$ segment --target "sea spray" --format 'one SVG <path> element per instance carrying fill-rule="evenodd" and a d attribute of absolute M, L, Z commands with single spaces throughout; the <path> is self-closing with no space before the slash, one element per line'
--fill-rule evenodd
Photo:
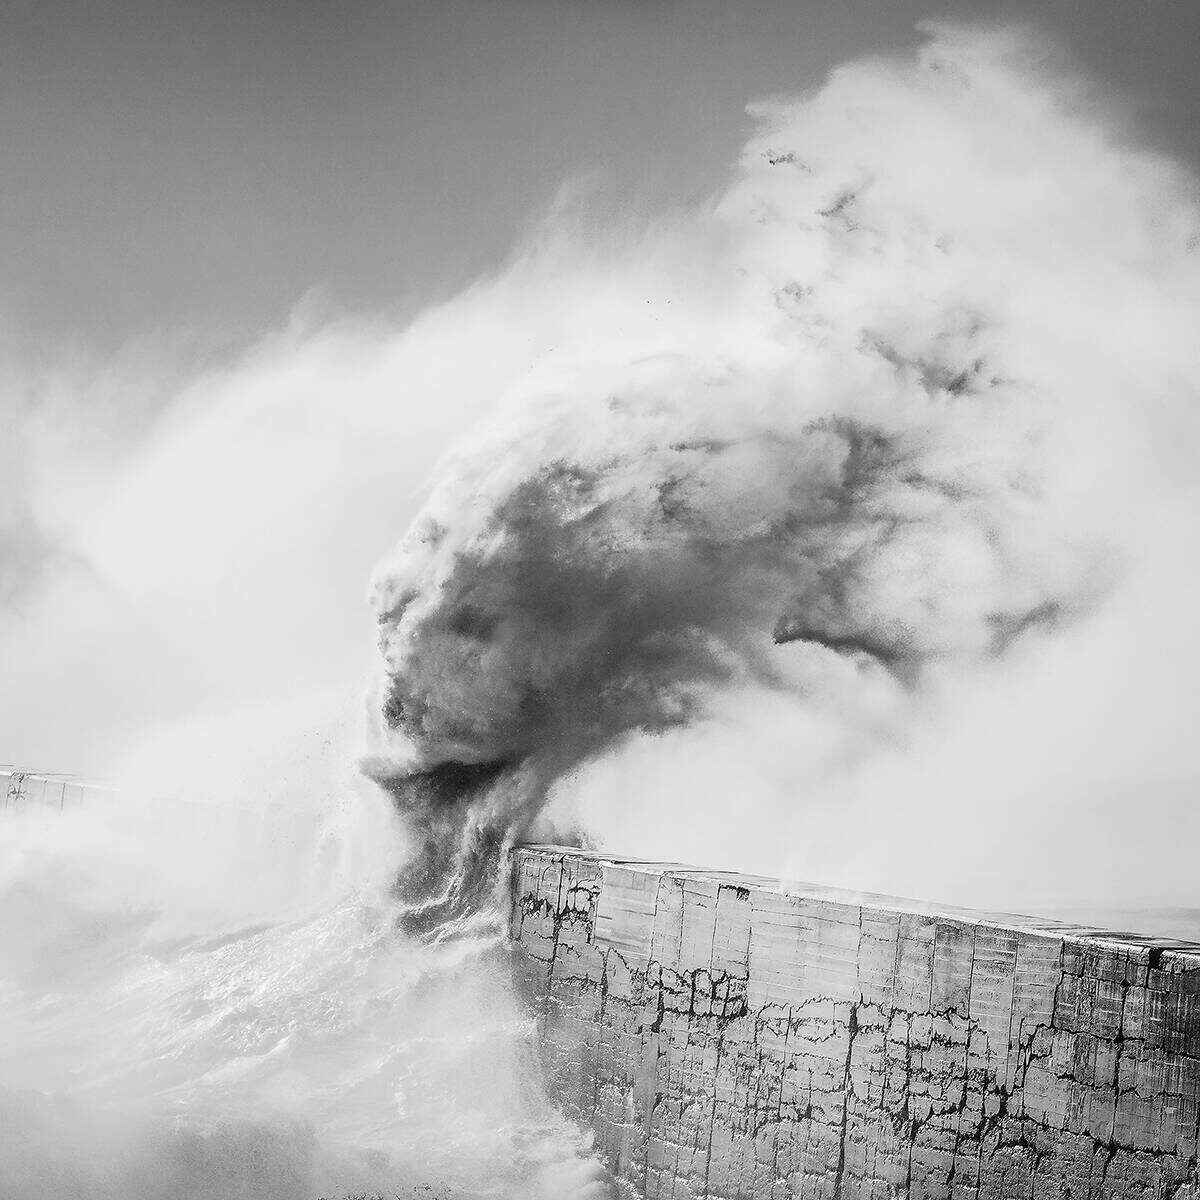
<path fill-rule="evenodd" d="M 913 709 L 930 673 L 968 675 L 1093 613 L 1120 578 L 1128 533 L 1106 508 L 1107 471 L 1133 472 L 1118 443 L 1130 424 L 1154 429 L 1178 403 L 1179 381 L 1145 395 L 1116 382 L 1154 346 L 1096 339 L 1122 297 L 1135 292 L 1168 322 L 1173 297 L 1195 298 L 1194 214 L 1174 168 L 1108 140 L 1075 91 L 1042 78 L 1019 37 L 937 32 L 915 62 L 867 62 L 844 67 L 814 96 L 758 107 L 759 126 L 728 189 L 710 204 L 611 249 L 610 261 L 551 242 L 548 273 L 590 272 L 601 300 L 555 349 L 555 367 L 540 366 L 442 463 L 423 511 L 376 574 L 373 592 L 382 660 L 369 774 L 390 790 L 418 839 L 404 884 L 428 924 L 482 903 L 510 844 L 539 819 L 556 787 L 633 738 L 666 734 L 704 719 L 727 694 L 793 696 L 797 727 L 821 712 L 863 747 Z"/>
<path fill-rule="evenodd" d="M 110 796 L 106 804 L 65 811 L 32 808 L 0 817 L 0 1192 L 12 1200 L 85 1195 L 91 1200 L 339 1200 L 348 1194 L 466 1198 L 601 1197 L 608 1193 L 582 1132 L 560 1118 L 542 1093 L 531 1020 L 514 996 L 502 929 L 492 918 L 437 944 L 414 942 L 397 932 L 397 906 L 370 863 L 397 854 L 397 832 L 385 799 L 361 786 L 285 845 L 249 813 L 232 819 L 218 807 Z M 291 889 L 282 889 L 276 871 L 291 875 Z"/>

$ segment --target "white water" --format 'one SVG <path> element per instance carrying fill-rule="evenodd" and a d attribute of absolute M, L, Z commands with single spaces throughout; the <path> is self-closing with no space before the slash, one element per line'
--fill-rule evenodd
<path fill-rule="evenodd" d="M 245 810 L 122 799 L 63 813 L 39 808 L 0 817 L 0 1191 L 4 1199 L 276 1200 L 363 1195 L 444 1197 L 598 1197 L 610 1194 L 580 1132 L 558 1116 L 541 1094 L 531 1019 L 515 998 L 498 918 L 437 944 L 416 944 L 399 934 L 387 886 L 400 843 L 384 800 L 362 789 L 322 814 L 283 809 Z"/>

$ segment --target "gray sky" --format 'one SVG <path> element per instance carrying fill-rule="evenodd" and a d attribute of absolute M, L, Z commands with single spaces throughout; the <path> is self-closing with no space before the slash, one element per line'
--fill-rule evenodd
<path fill-rule="evenodd" d="M 1200 162 L 1200 96 L 1193 80 L 1200 7 L 1189 0 L 1041 0 L 1035 3 L 826 0 L 507 0 L 226 2 L 8 0 L 0 17 L 0 343 L 19 358 L 109 352 L 128 339 L 172 335 L 236 344 L 278 324 L 309 288 L 352 310 L 405 306 L 447 293 L 497 262 L 528 219 L 572 175 L 598 176 L 603 206 L 643 212 L 717 188 L 745 130 L 744 103 L 764 93 L 810 87 L 847 56 L 909 45 L 917 19 L 933 16 L 1035 19 L 1073 55 L 1133 103 L 1146 138 Z"/>

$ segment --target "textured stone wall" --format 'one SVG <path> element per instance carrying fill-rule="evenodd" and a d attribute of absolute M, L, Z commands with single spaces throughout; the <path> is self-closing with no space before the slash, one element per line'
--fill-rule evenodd
<path fill-rule="evenodd" d="M 1200 1123 L 1200 947 L 998 914 L 985 914 L 661 864 L 637 863 L 546 846 L 515 851 L 511 929 L 523 983 L 542 1014 L 544 1058 L 551 1091 L 570 1113 L 595 1129 L 598 1146 L 632 1194 L 647 1198 L 929 1198 L 1155 1197 L 1200 1200 L 1196 1145 Z"/>

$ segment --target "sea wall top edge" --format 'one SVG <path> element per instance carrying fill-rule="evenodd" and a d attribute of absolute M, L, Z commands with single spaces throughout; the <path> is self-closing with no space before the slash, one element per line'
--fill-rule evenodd
<path fill-rule="evenodd" d="M 755 891 L 857 908 L 868 907 L 1015 932 L 1038 935 L 1110 949 L 1120 949 L 1154 958 L 1164 951 L 1180 957 L 1197 959 L 1194 966 L 1200 970 L 1200 943 L 1059 921 L 1049 918 L 966 908 L 938 903 L 725 870 L 709 869 L 687 864 L 635 858 L 596 850 L 539 843 L 522 843 L 514 847 L 512 853 L 574 860 L 680 879 L 708 880 Z"/>

